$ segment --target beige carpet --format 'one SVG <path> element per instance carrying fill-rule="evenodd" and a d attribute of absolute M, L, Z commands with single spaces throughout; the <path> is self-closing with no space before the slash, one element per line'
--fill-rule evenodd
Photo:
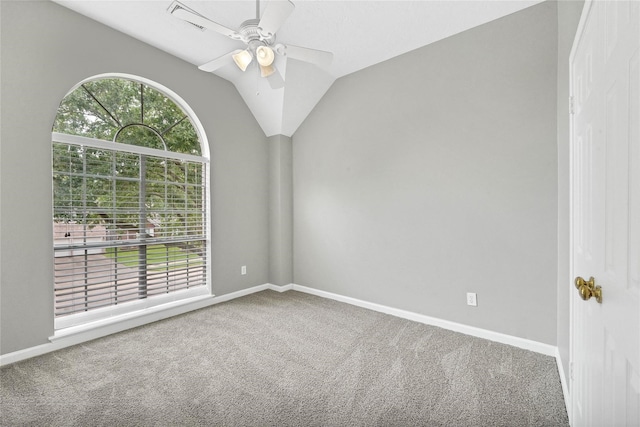
<path fill-rule="evenodd" d="M 1 422 L 2 426 L 317 426 L 569 426 L 554 358 L 293 291 L 281 293 L 266 291 L 7 366 L 0 371 Z"/>

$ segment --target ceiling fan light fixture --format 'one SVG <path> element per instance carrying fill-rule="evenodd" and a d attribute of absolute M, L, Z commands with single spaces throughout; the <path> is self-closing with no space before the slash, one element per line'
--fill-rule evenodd
<path fill-rule="evenodd" d="M 259 64 L 264 67 L 268 67 L 274 62 L 275 56 L 274 51 L 270 47 L 262 45 L 264 46 L 259 46 L 256 50 L 256 58 Z"/>
<path fill-rule="evenodd" d="M 252 56 L 251 52 L 248 50 L 244 50 L 232 56 L 234 61 L 238 67 L 239 68 L 244 72 L 253 59 Z"/>
<path fill-rule="evenodd" d="M 275 68 L 271 65 L 266 66 L 260 65 L 261 75 L 261 77 L 268 77 L 274 73 L 275 72 Z"/>

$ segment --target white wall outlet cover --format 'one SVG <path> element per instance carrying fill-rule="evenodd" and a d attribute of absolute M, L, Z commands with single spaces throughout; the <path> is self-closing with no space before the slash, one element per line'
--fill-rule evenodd
<path fill-rule="evenodd" d="M 471 306 L 477 306 L 477 297 L 476 293 L 467 293 L 467 304 Z"/>
<path fill-rule="evenodd" d="M 246 275 L 247 274 L 247 270 L 246 266 L 242 266 L 241 269 L 241 273 L 242 275 Z"/>

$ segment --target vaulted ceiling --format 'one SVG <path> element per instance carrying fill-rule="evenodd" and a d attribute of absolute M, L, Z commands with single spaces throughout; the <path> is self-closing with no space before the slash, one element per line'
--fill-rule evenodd
<path fill-rule="evenodd" d="M 277 33 L 277 42 L 333 52 L 332 64 L 326 69 L 277 54 L 275 64 L 285 81 L 284 88 L 272 89 L 253 64 L 243 73 L 233 62 L 213 72 L 217 75 L 233 83 L 267 136 L 280 134 L 291 136 L 334 82 L 338 78 L 530 6 L 542 0 L 471 0 L 417 1 L 293 0 L 296 7 Z M 133 1 L 111 0 L 52 0 L 57 3 L 189 62 L 196 67 L 234 50 L 245 48 L 244 44 L 210 30 L 202 30 L 168 13 L 172 0 L 151 0 Z M 210 1 L 180 0 L 183 4 L 209 19 L 232 29 L 238 29 L 242 22 L 256 17 L 256 4 L 254 0 Z M 259 6 L 263 12 L 269 4 L 263 0 Z"/>

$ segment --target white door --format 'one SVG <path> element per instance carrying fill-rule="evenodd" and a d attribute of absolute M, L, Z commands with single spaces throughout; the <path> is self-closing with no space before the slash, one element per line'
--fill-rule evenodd
<path fill-rule="evenodd" d="M 602 286 L 602 303 L 594 297 L 584 301 L 572 283 L 571 316 L 571 376 L 570 389 L 573 426 L 640 426 L 640 106 L 640 1 L 596 1 L 586 2 L 571 55 L 571 88 L 573 103 L 571 147 L 572 179 L 572 277 L 595 278 L 595 286 Z M 586 298 L 591 293 L 582 286 Z"/>

